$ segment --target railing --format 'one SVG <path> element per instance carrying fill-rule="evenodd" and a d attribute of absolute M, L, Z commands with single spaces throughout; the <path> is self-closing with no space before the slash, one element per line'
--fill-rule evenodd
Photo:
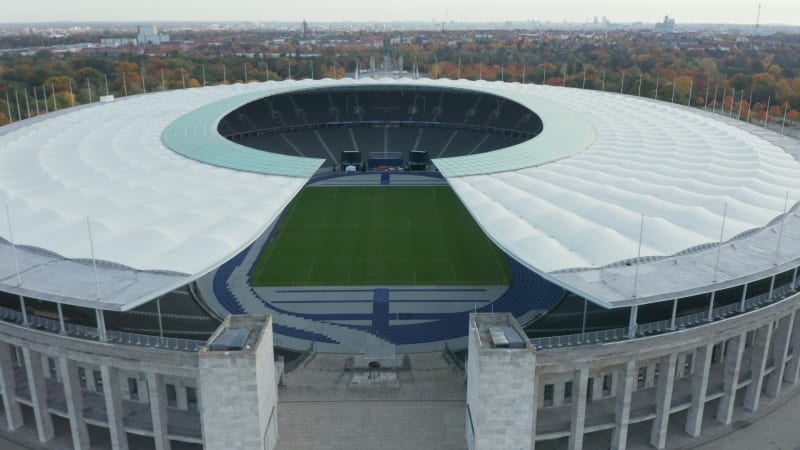
<path fill-rule="evenodd" d="M 530 339 L 531 344 L 541 351 L 550 348 L 568 347 L 624 340 L 629 337 L 629 327 L 620 328 L 568 335 L 534 338 Z M 771 299 L 768 292 L 745 299 L 743 311 L 739 302 L 711 309 L 711 321 L 723 319 L 739 313 L 758 308 L 768 303 L 773 303 L 780 300 L 790 293 L 794 292 L 795 288 L 789 282 L 773 289 Z M 636 325 L 636 336 L 664 333 L 708 323 L 709 319 L 708 310 L 682 316 L 676 317 L 673 325 L 672 320 L 664 320 Z"/>
<path fill-rule="evenodd" d="M 465 362 L 458 357 L 449 347 L 445 341 L 445 346 L 443 352 L 443 356 L 447 362 L 448 361 L 462 373 L 466 372 Z"/>
<path fill-rule="evenodd" d="M 205 341 L 137 334 L 120 331 L 106 330 L 106 342 L 128 345 L 157 348 L 176 351 L 195 352 L 205 345 Z M 73 337 L 100 341 L 97 328 L 90 327 L 64 322 L 64 334 Z M 34 329 L 55 333 L 61 333 L 60 321 L 29 315 L 27 326 Z M 24 325 L 22 312 L 0 306 L 0 320 Z"/>

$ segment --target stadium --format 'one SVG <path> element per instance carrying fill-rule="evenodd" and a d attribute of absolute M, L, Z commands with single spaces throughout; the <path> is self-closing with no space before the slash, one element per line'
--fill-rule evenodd
<path fill-rule="evenodd" d="M 745 419 L 796 390 L 800 372 L 800 326 L 796 318 L 799 257 L 800 143 L 730 116 L 651 99 L 587 90 L 513 83 L 418 79 L 328 79 L 240 84 L 170 91 L 113 99 L 47 114 L 0 128 L 0 192 L 8 225 L 0 228 L 0 382 L 4 418 L 11 433 L 32 435 L 42 446 L 73 448 L 350 448 L 335 418 L 313 415 L 356 399 L 415 402 L 419 428 L 441 430 L 409 437 L 402 424 L 369 424 L 386 448 L 673 448 Z M 327 404 L 310 411 L 301 407 L 312 398 Z"/>

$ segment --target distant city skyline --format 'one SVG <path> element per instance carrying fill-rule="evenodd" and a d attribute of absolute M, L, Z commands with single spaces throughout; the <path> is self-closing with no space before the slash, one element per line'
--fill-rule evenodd
<path fill-rule="evenodd" d="M 144 0 L 126 4 L 125 8 L 100 0 L 79 0 L 78 4 L 56 0 L 35 0 L 26 2 L 15 2 L 4 7 L 0 23 L 46 22 L 135 22 L 182 21 L 227 22 L 231 21 L 252 22 L 284 21 L 335 22 L 341 21 L 386 22 L 411 21 L 442 22 L 448 20 L 459 22 L 503 22 L 507 21 L 592 22 L 596 16 L 600 21 L 604 16 L 613 22 L 624 23 L 639 22 L 652 23 L 661 21 L 665 15 L 675 18 L 677 23 L 722 23 L 755 24 L 759 1 L 745 1 L 709 0 L 702 2 L 687 0 L 674 0 L 670 2 L 633 2 L 629 0 L 609 0 L 602 2 L 586 0 L 566 0 L 550 3 L 535 3 L 529 0 L 510 0 L 497 4 L 481 0 L 450 0 L 435 2 L 424 0 L 405 0 L 401 2 L 381 2 L 374 0 L 359 0 L 272 2 L 261 0 L 228 0 L 224 2 L 201 2 L 185 0 L 162 1 Z M 771 0 L 762 2 L 761 24 L 775 24 L 800 25 L 800 8 L 796 0 Z"/>

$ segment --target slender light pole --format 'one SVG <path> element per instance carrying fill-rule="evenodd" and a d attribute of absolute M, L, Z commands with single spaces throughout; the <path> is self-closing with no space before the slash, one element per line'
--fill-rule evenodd
<path fill-rule="evenodd" d="M 71 77 L 68 81 L 69 85 L 69 92 L 70 96 L 71 106 L 74 107 L 74 97 L 72 89 L 71 81 Z"/>
<path fill-rule="evenodd" d="M 753 92 L 751 88 L 751 90 L 749 100 L 748 107 L 747 120 L 746 118 L 747 123 L 750 123 L 750 120 L 752 108 L 752 100 Z"/>
<path fill-rule="evenodd" d="M 717 283 L 718 268 L 719 264 L 722 245 L 723 241 L 724 231 L 727 213 L 727 201 L 724 205 L 723 216 L 721 228 L 716 257 L 716 260 L 714 269 L 714 273 L 712 283 Z"/>
<path fill-rule="evenodd" d="M 141 73 L 142 83 L 143 93 L 147 93 L 146 92 L 145 76 L 144 67 L 141 67 Z"/>
<path fill-rule="evenodd" d="M 639 260 L 641 256 L 642 243 L 643 239 L 644 220 L 645 218 L 644 214 L 642 214 L 641 219 L 639 240 L 637 253 L 637 257 L 635 269 L 634 283 L 633 290 L 633 298 L 637 297 L 638 291 L 638 276 L 640 264 L 639 265 Z"/>
<path fill-rule="evenodd" d="M 601 88 L 601 91 L 604 91 L 605 82 L 606 74 L 606 70 L 604 70 L 603 73 Z"/>
<path fill-rule="evenodd" d="M 127 96 L 128 94 L 127 89 L 127 85 L 125 72 L 122 72 L 123 82 L 123 90 L 124 96 Z"/>
<path fill-rule="evenodd" d="M 586 79 L 586 69 L 584 68 L 583 72 L 582 89 L 585 89 Z"/>
<path fill-rule="evenodd" d="M 715 87 L 714 96 L 712 106 L 712 113 L 715 113 L 717 96 L 718 88 L 718 83 Z"/>
<path fill-rule="evenodd" d="M 206 79 L 205 74 L 204 65 L 201 65 L 202 73 L 203 85 L 204 87 L 208 84 L 206 84 Z"/>
<path fill-rule="evenodd" d="M 624 89 L 624 85 L 625 71 L 622 71 L 621 84 L 620 90 L 620 94 L 623 94 Z"/>
<path fill-rule="evenodd" d="M 19 102 L 18 92 L 19 91 L 15 90 L 15 95 L 17 110 L 18 116 L 18 118 L 21 122 L 22 118 L 21 110 Z"/>
<path fill-rule="evenodd" d="M 27 94 L 27 87 L 25 87 L 24 91 L 24 95 L 27 113 L 27 118 L 30 118 L 31 116 L 29 100 Z"/>
<path fill-rule="evenodd" d="M 658 100 L 658 91 L 660 78 L 660 74 L 657 74 L 657 79 L 654 98 L 656 100 Z"/>
<path fill-rule="evenodd" d="M 709 94 L 710 84 L 707 84 L 707 88 L 705 97 L 704 98 L 704 111 L 707 111 L 708 98 Z"/>
<path fill-rule="evenodd" d="M 97 300 L 101 300 L 101 294 L 100 290 L 99 277 L 97 269 L 95 253 L 94 247 L 89 216 L 87 216 L 86 219 L 89 241 L 95 280 L 96 288 Z"/>
<path fill-rule="evenodd" d="M 47 100 L 47 92 L 44 83 L 42 87 L 43 91 L 43 97 L 45 108 L 46 113 L 49 113 L 49 108 Z M 38 107 L 38 103 L 37 105 L 37 115 L 39 111 Z M 53 92 L 54 99 L 54 103 L 55 101 L 55 94 Z M 34 87 L 34 93 L 36 93 L 36 89 Z M 56 110 L 54 105 L 54 111 Z"/>
<path fill-rule="evenodd" d="M 38 95 L 36 87 L 33 88 L 34 98 L 34 102 L 37 116 L 40 115 L 40 111 L 38 101 Z M 45 99 L 46 100 L 46 96 Z M 46 105 L 46 101 L 45 102 Z"/>
<path fill-rule="evenodd" d="M 765 112 L 764 126 L 766 129 L 768 122 L 770 105 L 771 101 L 771 96 L 772 95 L 768 96 L 768 100 Z"/>
<path fill-rule="evenodd" d="M 186 89 L 186 85 L 185 81 L 184 70 L 185 69 L 181 68 L 182 87 L 184 89 Z"/>
<path fill-rule="evenodd" d="M 58 108 L 56 96 L 54 88 L 54 84 L 51 83 L 51 88 L 52 94 L 54 101 L 54 111 L 58 111 Z M 45 105 L 47 108 L 47 103 L 45 100 Z"/>
<path fill-rule="evenodd" d="M 676 91 L 677 79 L 674 79 L 673 82 L 673 86 L 671 99 L 671 103 L 674 103 L 675 93 Z"/>
<path fill-rule="evenodd" d="M 87 78 L 87 83 L 88 91 L 89 103 L 93 102 L 92 101 L 92 94 L 90 81 L 88 77 Z"/>
<path fill-rule="evenodd" d="M 15 264 L 16 274 L 18 286 L 22 285 L 20 270 L 18 257 L 16 251 L 15 242 L 13 236 L 9 207 L 8 205 L 5 205 L 6 214 L 7 218 L 7 222 L 9 233 L 9 238 L 11 245 L 13 258 Z"/>
<path fill-rule="evenodd" d="M 693 89 L 693 80 L 691 80 L 690 85 L 690 89 L 688 99 L 687 106 L 691 107 L 691 101 Z"/>
<path fill-rule="evenodd" d="M 785 196 L 785 201 L 784 205 L 783 214 L 781 221 L 780 229 L 775 254 L 775 258 L 774 265 L 778 265 L 781 244 L 784 231 L 784 227 L 786 220 L 786 214 L 788 206 L 789 193 L 787 190 Z"/>
<path fill-rule="evenodd" d="M 8 115 L 10 123 L 14 121 L 14 120 L 11 108 L 11 104 L 9 100 L 8 91 L 5 91 L 6 102 L 8 113 Z"/>
<path fill-rule="evenodd" d="M 740 94 L 740 100 L 738 104 L 738 107 L 737 120 L 740 120 L 741 118 L 742 108 L 742 104 L 743 100 L 744 90 L 742 90 Z"/>

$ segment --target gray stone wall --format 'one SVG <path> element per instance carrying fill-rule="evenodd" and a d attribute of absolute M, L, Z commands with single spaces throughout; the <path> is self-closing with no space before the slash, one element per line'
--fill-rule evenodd
<path fill-rule="evenodd" d="M 474 440 L 469 446 L 475 450 L 492 449 L 531 449 L 536 415 L 536 356 L 533 349 L 506 349 L 492 348 L 488 343 L 485 336 L 485 328 L 479 325 L 471 327 L 468 367 L 468 407 L 473 420 L 474 432 Z M 472 433 L 468 422 L 467 435 Z"/>
<path fill-rule="evenodd" d="M 273 360 L 271 322 L 268 316 L 256 345 L 251 350 L 233 351 L 210 351 L 204 348 L 200 351 L 198 360 L 199 370 L 198 382 L 201 394 L 201 415 L 205 450 L 273 450 L 277 437 L 277 395 Z M 222 326 L 242 326 L 236 316 L 230 316 Z"/>

